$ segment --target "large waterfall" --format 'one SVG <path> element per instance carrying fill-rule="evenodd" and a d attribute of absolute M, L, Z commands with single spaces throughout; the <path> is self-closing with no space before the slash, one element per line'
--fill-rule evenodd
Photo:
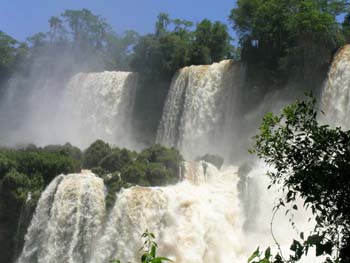
<path fill-rule="evenodd" d="M 132 133 L 131 126 L 135 94 L 137 87 L 137 74 L 129 72 L 102 72 L 98 73 L 80 73 L 76 75 L 66 84 L 58 81 L 57 76 L 52 79 L 48 78 L 44 80 L 33 81 L 29 79 L 15 78 L 10 82 L 8 91 L 0 103 L 0 120 L 8 125 L 0 125 L 0 144 L 34 143 L 38 145 L 59 144 L 70 142 L 80 147 L 85 148 L 97 139 L 102 139 L 112 144 L 132 148 L 136 148 L 131 139 Z"/>
<path fill-rule="evenodd" d="M 194 158 L 201 154 L 209 153 L 218 153 L 227 156 L 234 140 L 233 134 L 234 126 L 234 122 L 238 115 L 235 111 L 238 109 L 239 98 L 240 74 L 240 65 L 232 60 L 226 60 L 219 63 L 215 63 L 211 65 L 195 66 L 185 67 L 178 72 L 173 79 L 164 109 L 163 116 L 158 131 L 157 138 L 157 142 L 164 145 L 178 148 L 187 158 Z"/>
<path fill-rule="evenodd" d="M 219 170 L 209 163 L 188 161 L 184 163 L 183 180 L 175 185 L 160 187 L 144 187 L 136 186 L 117 192 L 115 204 L 108 212 L 105 207 L 106 192 L 103 181 L 88 171 L 78 174 L 58 176 L 42 194 L 26 236 L 23 251 L 17 263 L 105 263 L 114 258 L 127 262 L 139 262 L 140 253 L 139 249 L 142 245 L 141 235 L 147 228 L 156 235 L 159 246 L 159 254 L 171 259 L 176 263 L 243 263 L 258 246 L 264 248 L 271 246 L 276 247 L 270 233 L 270 224 L 275 197 L 273 193 L 266 193 L 267 179 L 260 175 L 266 172 L 265 167 L 248 171 L 242 175 L 235 166 L 225 166 Z M 157 142 L 180 149 L 188 159 L 206 153 L 216 153 L 228 157 L 235 142 L 234 132 L 237 128 L 240 76 L 240 66 L 233 61 L 227 60 L 207 66 L 192 66 L 181 69 L 173 79 L 158 132 Z M 129 73 L 105 72 L 101 73 L 78 74 L 71 81 L 63 97 L 70 98 L 70 104 L 64 105 L 60 112 L 71 113 L 73 133 L 68 133 L 70 140 L 84 144 L 96 136 L 110 141 L 118 145 L 130 133 L 129 129 L 133 105 L 133 93 L 136 88 L 136 75 Z M 292 238 L 294 231 L 283 214 L 278 214 L 275 220 L 274 234 L 283 251 L 288 251 Z M 293 218 L 298 226 L 303 226 L 305 215 Z M 318 262 L 313 259 L 302 262 Z"/>
<path fill-rule="evenodd" d="M 346 45 L 338 51 L 333 60 L 324 89 L 322 96 L 322 108 L 326 115 L 326 121 L 334 125 L 340 125 L 346 129 L 350 129 L 350 45 Z"/>
<path fill-rule="evenodd" d="M 137 74 L 129 72 L 102 72 L 100 73 L 80 73 L 73 77 L 69 83 L 64 93 L 62 106 L 60 110 L 61 114 L 58 123 L 69 123 L 69 129 L 64 132 L 66 140 L 73 142 L 80 146 L 86 146 L 97 139 L 102 139 L 115 145 L 131 148 L 135 148 L 132 142 L 131 133 L 132 117 L 134 104 L 134 100 L 137 87 Z"/>

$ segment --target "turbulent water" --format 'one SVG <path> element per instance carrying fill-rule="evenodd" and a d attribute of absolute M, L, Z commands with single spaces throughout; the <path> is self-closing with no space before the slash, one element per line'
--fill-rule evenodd
<path fill-rule="evenodd" d="M 88 259 L 92 246 L 92 242 L 100 230 L 105 213 L 104 185 L 102 179 L 97 178 L 94 174 L 88 172 L 81 174 L 73 174 L 65 176 L 61 175 L 55 178 L 42 194 L 39 201 L 33 218 L 25 239 L 25 243 L 23 251 L 17 263 L 45 263 L 49 262 L 62 263 L 83 263 Z"/>
<path fill-rule="evenodd" d="M 242 245 L 240 241 L 242 237 L 242 220 L 236 185 L 238 179 L 235 168 L 226 168 L 220 173 L 210 164 L 205 172 L 202 164 L 194 163 L 187 163 L 185 181 L 173 186 L 150 188 L 135 187 L 125 190 L 118 194 L 117 200 L 110 214 L 101 238 L 97 243 L 95 252 L 90 262 L 102 263 L 113 257 L 119 258 L 126 263 L 128 259 L 137 262 L 139 258 L 137 252 L 137 248 L 141 247 L 142 243 L 140 236 L 146 228 L 155 233 L 160 242 L 159 253 L 172 259 L 177 263 L 232 262 L 240 257 L 242 253 Z"/>
<path fill-rule="evenodd" d="M 347 129 L 350 129 L 350 44 L 340 49 L 334 58 L 333 62 L 331 66 L 322 96 L 322 108 L 326 115 L 326 121 L 334 125 L 339 125 Z"/>
<path fill-rule="evenodd" d="M 106 215 L 105 206 L 105 194 L 102 180 L 87 171 L 80 174 L 60 175 L 49 185 L 42 195 L 25 239 L 25 246 L 17 263 L 40 263 L 49 262 L 62 263 L 66 262 L 75 263 L 106 263 L 115 257 L 125 262 L 139 262 L 140 253 L 139 249 L 142 245 L 141 235 L 147 228 L 156 235 L 159 246 L 159 255 L 168 257 L 177 263 L 243 263 L 258 245 L 264 247 L 274 244 L 269 232 L 269 226 L 274 198 L 270 195 L 264 194 L 265 183 L 259 178 L 256 185 L 252 184 L 247 185 L 249 190 L 241 186 L 236 167 L 224 167 L 220 171 L 208 163 L 186 162 L 183 181 L 175 185 L 164 187 L 141 187 L 137 186 L 119 191 L 113 208 Z M 293 232 L 283 215 L 275 220 L 276 227 L 275 234 L 283 249 L 288 252 L 291 237 Z M 255 170 L 248 177 L 253 181 L 255 175 L 261 176 L 262 170 Z M 298 218 L 293 219 L 300 225 Z M 249 218 L 249 227 L 245 226 Z M 304 262 L 317 262 L 312 260 Z"/>
<path fill-rule="evenodd" d="M 208 153 L 218 153 L 227 156 L 231 153 L 228 150 L 234 141 L 233 131 L 235 130 L 235 121 L 238 115 L 236 111 L 238 107 L 239 99 L 240 75 L 240 67 L 238 63 L 230 60 L 226 60 L 219 63 L 215 63 L 211 65 L 195 66 L 185 67 L 178 72 L 173 79 L 164 109 L 163 116 L 158 129 L 157 142 L 164 145 L 178 148 L 187 158 L 194 158 L 201 154 Z"/>
<path fill-rule="evenodd" d="M 9 88 L 0 104 L 0 122 L 8 124 L 0 126 L 0 144 L 34 143 L 39 145 L 72 143 L 77 146 L 84 148 L 97 139 L 102 139 L 112 144 L 132 148 L 136 148 L 131 139 L 132 133 L 131 125 L 135 94 L 137 87 L 137 74 L 129 72 L 102 72 L 98 73 L 80 73 L 74 76 L 67 84 L 60 86 L 57 77 L 38 81 L 15 78 L 10 81 Z"/>

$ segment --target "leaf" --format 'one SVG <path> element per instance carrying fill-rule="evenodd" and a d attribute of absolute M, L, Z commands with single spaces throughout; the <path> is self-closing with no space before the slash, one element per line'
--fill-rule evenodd
<path fill-rule="evenodd" d="M 265 258 L 268 259 L 271 257 L 271 250 L 269 246 L 265 251 Z"/>
<path fill-rule="evenodd" d="M 259 250 L 259 246 L 248 259 L 248 263 L 252 262 L 255 258 L 259 257 L 260 251 Z"/>

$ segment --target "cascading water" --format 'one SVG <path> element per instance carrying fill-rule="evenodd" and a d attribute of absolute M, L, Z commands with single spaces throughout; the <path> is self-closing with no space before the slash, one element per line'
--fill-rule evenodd
<path fill-rule="evenodd" d="M 139 262 L 142 241 L 140 237 L 144 230 L 148 229 L 156 235 L 159 246 L 159 254 L 170 258 L 177 263 L 244 263 L 257 246 L 265 247 L 274 245 L 269 229 L 273 196 L 266 194 L 262 190 L 266 184 L 259 180 L 260 184 L 254 189 L 256 197 L 250 196 L 246 202 L 251 202 L 255 209 L 245 209 L 240 198 L 239 179 L 236 166 L 223 167 L 219 172 L 213 165 L 203 162 L 185 162 L 184 181 L 175 185 L 164 187 L 142 187 L 136 186 L 118 192 L 115 204 L 107 216 L 105 210 L 105 195 L 102 180 L 89 172 L 64 176 L 60 175 L 51 183 L 41 196 L 33 219 L 26 235 L 24 249 L 17 263 L 67 262 L 72 263 L 106 263 L 115 257 L 123 262 Z M 286 234 L 294 232 L 283 215 L 275 219 L 275 235 L 284 251 L 288 251 L 291 236 Z M 251 181 L 255 175 L 261 176 L 264 171 L 257 169 L 248 174 Z M 243 228 L 247 218 L 251 218 L 248 229 Z M 302 261 L 316 263 L 314 259 Z M 300 220 L 294 219 L 300 226 Z"/>
<path fill-rule="evenodd" d="M 73 143 L 78 146 L 85 148 L 97 139 L 102 139 L 112 144 L 133 149 L 137 148 L 132 142 L 132 135 L 131 124 L 135 94 L 137 87 L 137 74 L 130 72 L 102 72 L 100 73 L 80 73 L 76 75 L 66 84 L 57 81 L 57 76 L 52 79 L 48 78 L 44 80 L 32 81 L 20 78 L 11 80 L 8 91 L 0 103 L 0 120 L 8 125 L 0 126 L 0 143 L 4 145 L 22 143 L 34 143 L 38 145 Z"/>
<path fill-rule="evenodd" d="M 338 52 L 335 56 L 326 81 L 322 96 L 322 109 L 325 113 L 326 122 L 337 126 L 341 126 L 346 129 L 350 129 L 350 45 L 346 45 L 338 51 Z"/>
<path fill-rule="evenodd" d="M 186 164 L 185 181 L 173 186 L 148 188 L 134 187 L 124 190 L 118 194 L 116 202 L 109 216 L 104 231 L 95 246 L 95 250 L 90 262 L 99 263 L 107 262 L 112 258 L 118 258 L 125 262 L 129 261 L 138 262 L 139 258 L 138 248 L 142 246 L 141 234 L 146 228 L 155 233 L 159 241 L 159 253 L 170 258 L 178 263 L 189 263 L 240 262 L 238 258 L 244 259 L 241 240 L 243 240 L 241 211 L 238 198 L 237 187 L 238 178 L 234 167 L 228 167 L 220 172 L 212 165 L 206 164 L 204 169 L 202 163 L 190 163 Z"/>
<path fill-rule="evenodd" d="M 134 100 L 137 87 L 137 74 L 129 72 L 103 72 L 99 73 L 80 73 L 74 76 L 69 83 L 64 93 L 61 114 L 57 123 L 68 123 L 70 128 L 63 132 L 67 141 L 71 141 L 80 146 L 86 146 L 97 139 L 102 139 L 115 145 L 134 149 L 131 138 L 131 123 L 134 104 Z"/>
<path fill-rule="evenodd" d="M 195 66 L 185 67 L 178 72 L 173 79 L 164 109 L 162 120 L 159 126 L 156 141 L 161 144 L 177 148 L 188 158 L 194 158 L 201 154 L 208 153 L 220 153 L 226 157 L 230 154 L 229 150 L 235 140 L 232 134 L 234 129 L 234 122 L 238 115 L 235 111 L 238 110 L 240 78 L 240 65 L 232 60 L 226 60 L 219 63 L 215 63 L 211 65 Z"/>
<path fill-rule="evenodd" d="M 219 170 L 206 162 L 185 162 L 184 180 L 175 185 L 163 187 L 141 187 L 137 186 L 121 190 L 118 194 L 114 205 L 107 215 L 105 209 L 105 196 L 103 182 L 91 173 L 58 176 L 43 193 L 37 206 L 36 212 L 26 235 L 24 249 L 17 263 L 67 262 L 72 263 L 105 263 L 114 258 L 120 259 L 124 262 L 138 262 L 142 244 L 141 235 L 147 228 L 156 235 L 159 246 L 159 254 L 170 258 L 177 263 L 244 263 L 257 246 L 266 247 L 275 245 L 270 233 L 270 223 L 275 194 L 266 192 L 267 184 L 261 175 L 267 171 L 265 167 L 248 171 L 245 178 L 238 174 L 237 167 L 227 166 Z M 208 66 L 195 66 L 184 68 L 174 77 L 164 110 L 163 118 L 158 131 L 157 142 L 179 148 L 189 159 L 208 152 L 228 156 L 233 146 L 234 137 L 231 132 L 235 127 L 238 113 L 236 112 L 239 96 L 239 65 L 228 60 Z M 76 118 L 81 135 L 90 137 L 103 135 L 112 140 L 118 138 L 119 130 L 116 124 L 130 121 L 131 97 L 133 84 L 124 84 L 128 81 L 134 82 L 135 75 L 128 73 L 98 73 L 96 74 L 79 74 L 72 79 L 66 96 L 71 98 L 74 111 L 73 118 Z M 293 230 L 284 216 L 279 215 L 275 221 L 276 228 L 274 233 L 284 251 L 288 251 L 293 234 Z M 72 136 L 73 142 L 80 139 Z M 304 262 L 318 262 L 313 259 Z M 118 117 L 123 112 L 122 117 Z"/>
<path fill-rule="evenodd" d="M 55 178 L 42 194 L 39 201 L 33 218 L 30 226 L 26 234 L 24 247 L 21 255 L 17 262 L 20 263 L 45 263 L 49 262 L 62 263 L 81 263 L 86 262 L 90 253 L 92 242 L 95 238 L 101 227 L 105 213 L 104 185 L 102 179 L 97 178 L 94 174 L 87 172 L 81 174 L 61 175 Z"/>

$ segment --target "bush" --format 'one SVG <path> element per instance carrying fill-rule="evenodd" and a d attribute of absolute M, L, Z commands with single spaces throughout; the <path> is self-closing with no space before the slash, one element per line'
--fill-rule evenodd
<path fill-rule="evenodd" d="M 137 160 L 142 161 L 148 163 L 160 163 L 164 165 L 168 170 L 169 168 L 170 175 L 173 177 L 178 177 L 179 173 L 179 168 L 183 159 L 183 158 L 177 149 L 173 148 L 170 149 L 160 145 L 155 145 L 143 151 L 142 151 Z"/>
<path fill-rule="evenodd" d="M 133 161 L 134 155 L 130 150 L 124 149 L 115 148 L 99 162 L 99 166 L 106 170 L 110 172 L 119 171 L 121 170 L 121 168 L 128 164 L 129 164 Z"/>
<path fill-rule="evenodd" d="M 101 161 L 104 157 L 111 153 L 111 149 L 108 143 L 106 143 L 101 140 L 97 140 L 88 147 L 85 151 L 83 157 L 83 167 L 86 168 L 90 169 L 94 167 L 97 167 Z"/>
<path fill-rule="evenodd" d="M 143 163 L 139 162 L 135 162 L 132 164 L 130 164 L 124 167 L 121 171 L 121 178 L 123 182 L 125 182 L 142 186 L 150 186 L 150 184 L 147 178 L 147 167 L 148 166 Z"/>

